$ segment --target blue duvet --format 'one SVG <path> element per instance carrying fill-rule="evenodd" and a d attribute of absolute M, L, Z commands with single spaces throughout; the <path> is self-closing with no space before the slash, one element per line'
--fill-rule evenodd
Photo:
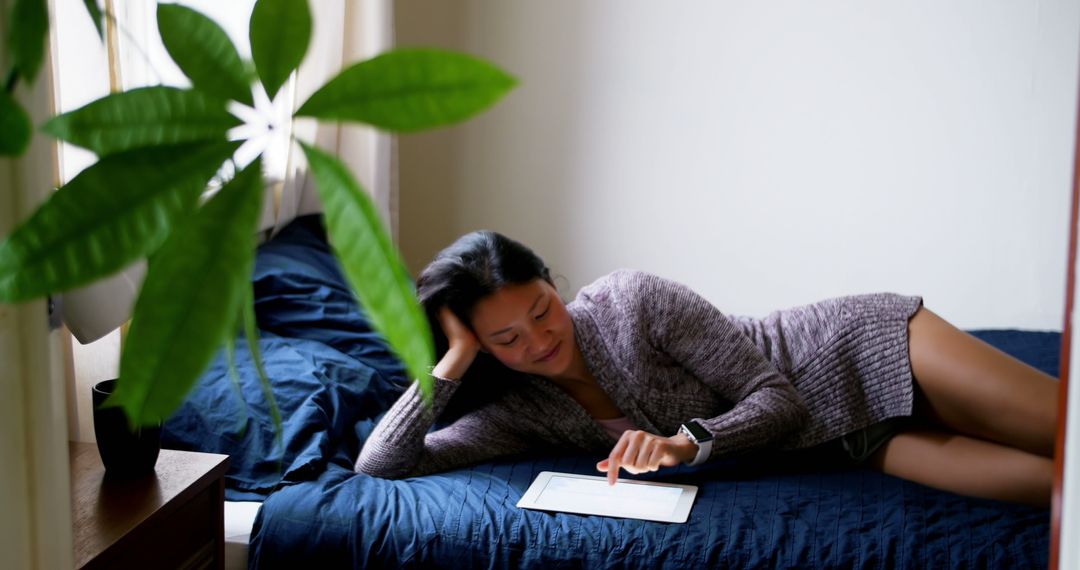
<path fill-rule="evenodd" d="M 565 454 L 516 457 L 446 473 L 394 482 L 353 473 L 352 461 L 375 422 L 406 386 L 405 374 L 354 304 L 325 243 L 319 217 L 299 218 L 259 251 L 254 279 L 262 351 L 284 419 L 281 443 L 275 441 L 275 430 L 246 350 L 237 348 L 238 383 L 231 382 L 223 356 L 206 373 L 184 407 L 164 426 L 167 447 L 230 453 L 232 461 L 227 480 L 227 499 L 265 500 L 256 522 L 249 552 L 250 568 L 342 567 L 641 568 L 757 567 L 866 568 L 1045 568 L 1048 559 L 1049 511 L 961 497 L 862 469 L 827 469 L 817 459 L 796 454 L 775 459 L 745 458 L 647 476 L 701 487 L 686 525 L 519 510 L 514 505 L 538 473 L 545 470 L 592 474 L 597 457 Z M 1056 376 L 1060 334 L 981 330 L 977 335 Z"/>

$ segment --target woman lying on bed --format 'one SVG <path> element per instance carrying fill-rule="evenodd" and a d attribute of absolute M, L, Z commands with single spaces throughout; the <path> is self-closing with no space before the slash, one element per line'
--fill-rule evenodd
<path fill-rule="evenodd" d="M 494 232 L 473 232 L 441 252 L 418 278 L 418 296 L 436 327 L 440 359 L 432 372 L 435 382 L 434 401 L 428 406 L 415 383 L 386 414 L 362 449 L 355 470 L 381 477 L 398 478 L 447 470 L 542 446 L 589 450 L 607 455 L 596 467 L 614 484 L 620 468 L 636 474 L 752 450 L 812 448 L 843 450 L 842 458 L 926 485 L 968 495 L 1045 505 L 1050 501 L 1058 382 L 956 328 L 924 307 L 919 297 L 877 294 L 839 298 L 773 313 L 762 319 L 727 316 L 682 284 L 641 272 L 617 271 L 585 287 L 571 304 L 561 302 L 544 262 L 525 246 Z M 494 362 L 503 390 L 441 429 L 428 432 L 456 390 L 480 372 L 490 376 Z"/>

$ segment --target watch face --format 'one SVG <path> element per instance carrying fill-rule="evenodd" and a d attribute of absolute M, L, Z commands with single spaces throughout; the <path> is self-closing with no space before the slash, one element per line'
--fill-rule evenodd
<path fill-rule="evenodd" d="M 708 431 L 696 421 L 691 421 L 684 424 L 687 430 L 694 439 L 699 442 L 708 441 L 712 439 L 712 434 Z"/>

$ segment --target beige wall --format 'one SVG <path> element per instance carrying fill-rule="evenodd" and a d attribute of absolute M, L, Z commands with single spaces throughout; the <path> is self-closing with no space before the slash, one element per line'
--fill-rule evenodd
<path fill-rule="evenodd" d="M 458 198 L 462 156 L 460 141 L 464 134 L 460 126 L 417 134 L 403 135 L 398 137 L 399 177 L 399 219 L 398 234 L 399 244 L 407 264 L 414 273 L 449 239 L 458 233 L 461 222 L 459 212 L 462 202 Z M 466 23 L 469 11 L 465 2 L 427 2 L 416 0 L 396 3 L 396 45 L 436 47 L 466 51 L 471 44 Z"/>

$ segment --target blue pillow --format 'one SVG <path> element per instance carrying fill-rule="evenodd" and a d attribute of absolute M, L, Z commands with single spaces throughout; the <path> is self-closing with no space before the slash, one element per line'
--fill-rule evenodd
<path fill-rule="evenodd" d="M 236 339 L 236 382 L 231 378 L 224 352 L 219 354 L 180 408 L 163 426 L 162 445 L 167 448 L 229 454 L 231 459 L 226 478 L 226 498 L 230 500 L 261 500 L 283 482 L 315 478 L 330 461 L 349 466 L 380 416 L 409 384 L 403 367 L 380 336 L 374 332 L 349 291 L 337 263 L 327 246 L 319 215 L 297 219 L 257 252 L 254 276 L 255 303 L 260 332 L 260 351 L 282 419 L 280 441 L 262 386 L 243 338 Z"/>
<path fill-rule="evenodd" d="M 358 306 L 334 256 L 327 243 L 321 215 L 299 217 L 280 232 L 275 238 L 258 249 L 253 277 L 256 309 L 260 329 L 284 337 L 316 340 L 375 367 L 395 381 L 407 383 L 407 375 L 400 361 L 389 349 L 383 338 L 372 329 L 366 317 Z"/>

